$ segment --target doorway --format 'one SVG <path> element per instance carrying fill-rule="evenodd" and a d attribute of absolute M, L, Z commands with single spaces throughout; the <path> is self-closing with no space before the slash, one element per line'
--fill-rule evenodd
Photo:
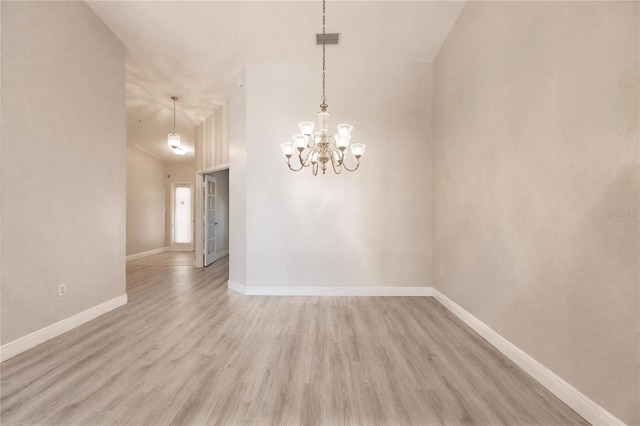
<path fill-rule="evenodd" d="M 228 164 L 216 169 L 199 172 L 196 180 L 201 183 L 201 188 L 198 192 L 196 203 L 196 232 L 195 241 L 196 267 L 205 267 L 213 263 L 218 259 L 229 254 L 229 173 Z"/>

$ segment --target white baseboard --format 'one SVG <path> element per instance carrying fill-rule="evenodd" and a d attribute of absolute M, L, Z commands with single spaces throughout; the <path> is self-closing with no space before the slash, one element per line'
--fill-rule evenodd
<path fill-rule="evenodd" d="M 217 259 L 218 259 L 225 256 L 229 254 L 229 250 L 227 249 L 220 252 L 216 253 Z"/>
<path fill-rule="evenodd" d="M 0 347 L 0 363 L 30 349 L 79 326 L 102 315 L 126 304 L 127 302 L 127 293 L 88 309 L 70 317 L 15 340 Z"/>
<path fill-rule="evenodd" d="M 433 287 L 432 292 L 434 298 L 505 355 L 514 362 L 576 412 L 593 425 L 624 425 L 624 423 L 557 375 L 489 327 L 477 318 Z"/>
<path fill-rule="evenodd" d="M 275 296 L 432 296 L 432 287 L 298 287 L 300 286 L 281 287 L 247 286 L 228 280 L 228 288 L 241 294 L 248 295 Z"/>
<path fill-rule="evenodd" d="M 126 256 L 126 261 L 129 261 L 138 259 L 153 255 L 162 253 L 170 250 L 169 249 L 168 247 L 163 247 L 155 249 L 142 252 L 141 252 Z"/>
<path fill-rule="evenodd" d="M 228 280 L 228 289 L 229 289 L 236 292 L 240 294 L 246 295 L 246 286 L 238 283 L 234 281 Z"/>

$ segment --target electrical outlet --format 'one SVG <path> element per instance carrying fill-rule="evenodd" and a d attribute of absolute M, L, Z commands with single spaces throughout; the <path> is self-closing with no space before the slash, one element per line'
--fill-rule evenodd
<path fill-rule="evenodd" d="M 67 295 L 66 294 L 66 285 L 64 284 L 60 284 L 58 288 L 58 295 L 59 297 Z"/>
<path fill-rule="evenodd" d="M 444 269 L 442 265 L 440 265 L 439 270 L 439 275 L 442 276 L 444 275 Z"/>

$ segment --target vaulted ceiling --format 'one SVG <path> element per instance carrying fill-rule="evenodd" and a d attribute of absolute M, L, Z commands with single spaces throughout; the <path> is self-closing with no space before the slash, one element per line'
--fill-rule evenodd
<path fill-rule="evenodd" d="M 111 29 L 127 47 L 127 143 L 135 144 L 165 162 L 193 159 L 195 128 L 226 101 L 229 83 L 245 65 L 254 63 L 273 62 L 318 62 L 320 55 L 319 48 L 315 44 L 315 33 L 321 32 L 321 1 L 101 1 L 87 0 L 88 5 Z M 328 59 L 333 62 L 432 62 L 464 5 L 464 1 L 327 1 L 327 32 L 340 32 L 341 45 L 328 47 Z M 175 156 L 167 146 L 166 137 L 172 128 L 172 95 L 177 96 L 177 130 L 189 152 L 182 158 Z"/>

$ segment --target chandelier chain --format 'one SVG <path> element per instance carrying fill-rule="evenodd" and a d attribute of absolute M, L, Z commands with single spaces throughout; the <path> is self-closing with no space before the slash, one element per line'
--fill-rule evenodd
<path fill-rule="evenodd" d="M 176 120 L 175 105 L 177 98 L 176 96 L 172 96 L 173 104 L 173 132 L 175 135 Z"/>
<path fill-rule="evenodd" d="M 322 32 L 323 36 L 322 51 L 322 104 L 323 110 L 326 109 L 326 65 L 326 28 L 325 30 L 326 22 L 326 0 L 322 0 L 322 14 L 323 12 L 322 21 Z"/>

